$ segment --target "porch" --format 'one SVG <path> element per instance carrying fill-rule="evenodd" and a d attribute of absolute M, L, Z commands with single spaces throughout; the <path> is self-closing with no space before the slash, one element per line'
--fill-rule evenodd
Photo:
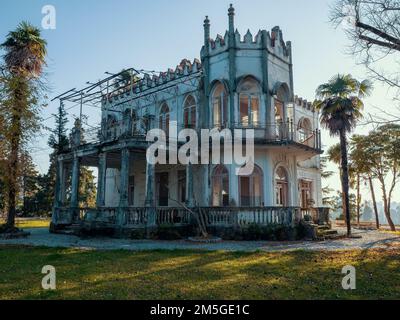
<path fill-rule="evenodd" d="M 100 208 L 96 209 L 90 208 L 57 208 L 54 213 L 58 226 L 69 226 L 73 225 L 83 227 L 90 230 L 107 229 L 117 231 L 141 229 L 146 230 L 154 230 L 161 226 L 175 227 L 196 226 L 196 219 L 195 215 L 201 216 L 204 221 L 207 228 L 221 228 L 237 230 L 243 230 L 251 225 L 266 226 L 277 226 L 294 227 L 307 215 L 311 214 L 314 223 L 319 224 L 325 224 L 329 223 L 329 216 L 324 208 L 317 208 L 307 211 L 294 207 L 199 207 L 188 210 L 182 207 L 114 207 L 110 208 Z"/>

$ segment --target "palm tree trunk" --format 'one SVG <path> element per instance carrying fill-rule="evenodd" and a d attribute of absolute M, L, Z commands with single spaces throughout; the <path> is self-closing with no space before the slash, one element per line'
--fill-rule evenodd
<path fill-rule="evenodd" d="M 349 178 L 348 165 L 347 142 L 346 132 L 343 128 L 340 132 L 341 159 L 342 175 L 343 198 L 344 200 L 343 205 L 345 214 L 347 229 L 347 236 L 350 237 L 351 235 L 351 219 L 350 212 L 349 189 Z"/>
<path fill-rule="evenodd" d="M 361 202 L 360 185 L 360 174 L 357 174 L 357 222 L 358 228 L 360 225 L 360 218 Z"/>
<path fill-rule="evenodd" d="M 19 155 L 21 139 L 21 134 L 22 130 L 21 125 L 21 115 L 22 109 L 21 107 L 24 102 L 24 95 L 23 91 L 25 87 L 25 84 L 21 78 L 16 78 L 17 83 L 16 87 L 13 92 L 14 98 L 14 107 L 13 114 L 11 122 L 12 133 L 11 144 L 10 142 L 11 147 L 9 163 L 8 192 L 8 213 L 7 218 L 6 229 L 13 231 L 15 228 L 16 204 L 17 192 L 18 168 L 19 166 Z"/>
<path fill-rule="evenodd" d="M 375 216 L 376 221 L 376 225 L 377 229 L 380 229 L 379 216 L 378 212 L 377 205 L 373 183 L 371 176 L 368 177 L 371 192 L 373 204 Z"/>

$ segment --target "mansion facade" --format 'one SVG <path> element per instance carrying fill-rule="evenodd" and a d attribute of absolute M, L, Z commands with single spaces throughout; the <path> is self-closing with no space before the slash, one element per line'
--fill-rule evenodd
<path fill-rule="evenodd" d="M 179 225 L 191 223 L 190 209 L 203 208 L 209 225 L 244 226 L 250 223 L 267 224 L 271 223 L 294 224 L 305 214 L 315 211 L 317 220 L 319 209 L 323 206 L 320 168 L 321 138 L 318 124 L 319 116 L 310 103 L 294 95 L 292 52 L 291 43 L 283 40 L 282 32 L 278 26 L 269 31 L 261 30 L 254 36 L 249 31 L 242 37 L 234 26 L 235 9 L 231 6 L 229 10 L 229 27 L 224 36 L 210 37 L 210 23 L 208 16 L 204 22 L 204 41 L 199 60 L 190 61 L 185 59 L 175 68 L 154 76 L 146 75 L 121 89 L 103 96 L 101 126 L 97 131 L 97 140 L 88 143 L 83 140 L 79 120 L 73 130 L 70 148 L 59 155 L 56 197 L 52 224 L 55 229 L 78 223 L 87 223 L 94 227 L 102 225 L 118 228 L 155 228 L 161 224 L 174 224 Z M 168 132 L 173 120 L 179 128 L 204 129 L 253 129 L 255 137 L 254 169 L 252 174 L 245 176 L 237 175 L 238 164 L 193 164 L 185 165 L 151 164 L 146 161 L 146 150 L 150 147 L 145 135 L 151 129 L 160 128 Z M 79 175 L 81 166 L 98 167 L 97 199 L 95 208 L 81 208 L 79 201 Z"/>

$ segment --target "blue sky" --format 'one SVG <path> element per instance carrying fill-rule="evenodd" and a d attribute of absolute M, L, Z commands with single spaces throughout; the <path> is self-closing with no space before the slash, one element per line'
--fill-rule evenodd
<path fill-rule="evenodd" d="M 260 28 L 269 30 L 278 24 L 283 31 L 284 39 L 293 41 L 295 93 L 309 100 L 313 100 L 316 87 L 337 73 L 351 73 L 362 80 L 366 77 L 364 68 L 355 64 L 354 58 L 346 55 L 345 51 L 348 41 L 342 28 L 335 29 L 328 23 L 328 13 L 332 0 L 239 0 L 235 1 L 221 0 L 216 1 L 164 0 L 143 1 L 133 0 L 45 0 L 2 0 L 0 15 L 0 41 L 5 38 L 8 31 L 14 29 L 20 21 L 27 20 L 40 27 L 43 16 L 41 12 L 43 5 L 55 5 L 57 16 L 57 30 L 43 30 L 43 36 L 48 42 L 48 80 L 51 85 L 53 96 L 75 87 L 79 88 L 85 85 L 86 81 L 95 81 L 103 77 L 105 71 L 117 72 L 123 68 L 132 67 L 139 69 L 163 71 L 170 67 L 174 68 L 183 58 L 199 58 L 201 47 L 203 43 L 203 20 L 207 14 L 211 21 L 211 35 L 224 34 L 228 23 L 227 10 L 231 1 L 236 9 L 235 25 L 243 36 L 248 28 L 255 35 Z M 34 142 L 34 159 L 40 172 L 46 172 L 48 166 L 47 133 L 43 132 Z M 389 110 L 392 101 L 390 95 L 384 87 L 377 84 L 373 96 L 367 100 L 365 112 L 375 112 L 373 106 L 380 106 Z M 56 111 L 57 103 L 50 103 L 43 113 L 44 119 Z M 324 133 L 324 142 L 327 147 L 336 141 Z M 329 182 L 332 187 L 339 189 L 338 179 L 334 178 Z M 363 134 L 369 130 L 365 127 L 361 127 L 356 131 Z M 96 116 L 93 110 L 87 110 L 93 120 Z M 50 127 L 54 124 L 50 118 L 45 124 Z M 77 114 L 78 110 L 73 108 L 72 113 Z"/>

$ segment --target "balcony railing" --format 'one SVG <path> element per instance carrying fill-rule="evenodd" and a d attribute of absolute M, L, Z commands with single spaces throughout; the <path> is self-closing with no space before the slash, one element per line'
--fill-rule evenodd
<path fill-rule="evenodd" d="M 215 128 L 221 129 L 230 129 L 233 137 L 234 134 L 233 129 L 241 129 L 243 130 L 250 129 L 254 130 L 254 137 L 257 143 L 274 143 L 278 144 L 289 143 L 294 143 L 318 150 L 322 150 L 321 139 L 321 134 L 320 130 L 307 130 L 303 128 L 300 129 L 293 125 L 292 121 L 271 124 L 253 123 L 249 124 L 237 123 L 223 127 L 215 126 Z M 82 135 L 81 144 L 101 142 L 109 142 L 116 141 L 122 138 L 129 138 L 139 140 L 145 140 L 147 133 L 151 127 L 145 120 L 141 119 L 136 121 L 126 121 L 126 120 L 104 124 L 100 127 L 84 130 Z M 197 131 L 200 138 L 201 129 L 197 128 L 191 128 Z M 187 127 L 180 125 L 178 131 Z M 167 138 L 169 133 L 166 132 Z"/>
<path fill-rule="evenodd" d="M 156 226 L 165 225 L 181 226 L 195 223 L 196 217 L 189 211 L 183 208 L 174 208 L 170 207 L 160 208 L 134 207 L 129 207 L 125 208 L 111 208 L 89 209 L 85 210 L 86 214 L 82 218 L 83 221 L 103 223 L 109 226 L 117 226 L 135 228 L 143 228 L 150 225 Z M 228 208 L 220 207 L 204 207 L 192 209 L 197 215 L 200 211 L 203 216 L 207 226 L 212 227 L 237 227 L 242 228 L 251 224 L 264 225 L 284 225 L 288 226 L 293 225 L 301 219 L 301 213 L 299 208 L 291 207 L 284 208 L 278 207 L 232 207 Z"/>

